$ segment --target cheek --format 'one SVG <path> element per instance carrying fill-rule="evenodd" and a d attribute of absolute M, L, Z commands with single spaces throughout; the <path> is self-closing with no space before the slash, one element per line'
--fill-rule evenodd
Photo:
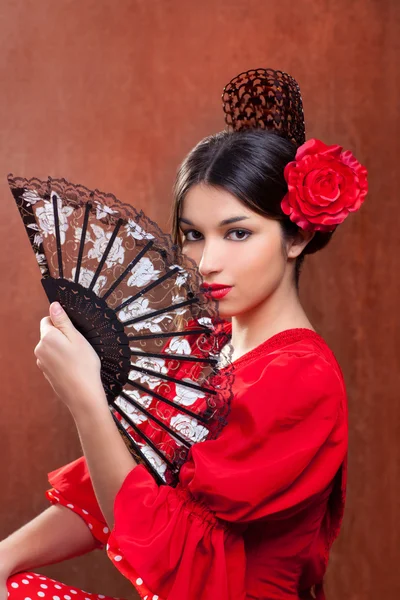
<path fill-rule="evenodd" d="M 181 249 L 183 255 L 184 255 L 191 259 L 196 261 L 197 264 L 198 262 L 195 257 L 195 252 L 193 252 L 193 249 L 188 245 L 183 245 Z"/>
<path fill-rule="evenodd" d="M 277 274 L 281 273 L 284 263 L 283 255 L 280 248 L 266 248 L 264 252 L 260 252 L 256 260 L 252 266 L 252 271 L 258 271 L 261 276 L 263 275 L 267 278 L 274 278 Z"/>
<path fill-rule="evenodd" d="M 262 238 L 259 238 L 258 243 L 243 247 L 242 251 L 237 254 L 233 264 L 237 265 L 243 271 L 249 274 L 261 276 L 281 267 L 282 259 L 282 251 L 280 243 L 272 239 L 268 241 Z"/>
<path fill-rule="evenodd" d="M 255 297 L 259 300 L 261 296 L 269 295 L 279 284 L 283 275 L 285 267 L 285 261 L 280 243 L 267 245 L 265 244 L 259 246 L 250 256 L 249 253 L 243 253 L 238 260 L 234 262 L 234 267 L 238 280 L 238 284 L 240 278 L 240 290 L 244 297 Z"/>
<path fill-rule="evenodd" d="M 189 258 L 195 262 L 198 267 L 200 263 L 202 256 L 202 245 L 198 243 L 196 244 L 187 244 L 182 247 L 182 253 Z"/>

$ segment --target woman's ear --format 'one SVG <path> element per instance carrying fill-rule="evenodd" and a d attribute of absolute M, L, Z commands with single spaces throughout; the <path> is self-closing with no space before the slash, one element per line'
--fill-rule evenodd
<path fill-rule="evenodd" d="M 288 258 L 295 258 L 299 256 L 307 245 L 313 238 L 316 232 L 306 231 L 302 229 L 299 229 L 295 237 L 289 242 L 287 250 L 287 254 Z"/>

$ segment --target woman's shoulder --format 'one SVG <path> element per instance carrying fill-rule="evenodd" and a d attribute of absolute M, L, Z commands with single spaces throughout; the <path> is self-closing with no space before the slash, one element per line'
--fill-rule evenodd
<path fill-rule="evenodd" d="M 293 329 L 280 332 L 256 348 L 233 362 L 235 377 L 236 400 L 249 406 L 253 404 L 253 399 L 259 407 L 258 397 L 266 397 L 269 407 L 273 404 L 284 409 L 293 406 L 312 406 L 323 399 L 326 405 L 332 405 L 332 409 L 346 403 L 346 390 L 342 372 L 333 352 L 323 338 L 313 330 Z"/>
<path fill-rule="evenodd" d="M 217 335 L 225 335 L 225 343 L 220 352 L 220 369 L 227 369 L 234 374 L 236 393 L 252 395 L 265 389 L 284 392 L 285 388 L 314 397 L 323 394 L 328 390 L 334 395 L 346 398 L 345 382 L 341 368 L 332 350 L 325 339 L 313 329 L 302 327 L 290 328 L 280 331 L 266 339 L 256 347 L 247 352 L 236 359 L 232 360 L 232 346 L 230 345 L 231 327 L 231 321 L 221 321 L 215 329 Z"/>
<path fill-rule="evenodd" d="M 339 364 L 332 350 L 324 338 L 318 333 L 311 329 L 298 327 L 284 330 L 277 333 L 265 340 L 256 347 L 241 356 L 232 362 L 236 370 L 253 366 L 258 363 L 262 365 L 275 360 L 277 356 L 292 358 L 288 362 L 288 366 L 296 364 L 296 359 L 301 360 L 305 355 L 309 355 L 313 356 L 315 361 L 325 363 L 327 369 L 332 368 L 337 371 L 342 375 Z M 229 333 L 230 329 L 230 322 L 223 326 L 224 332 Z"/>

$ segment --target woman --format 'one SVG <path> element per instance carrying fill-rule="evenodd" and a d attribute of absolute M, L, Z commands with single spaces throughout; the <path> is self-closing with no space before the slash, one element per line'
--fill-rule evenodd
<path fill-rule="evenodd" d="M 324 599 L 322 583 L 331 545 L 338 534 L 343 513 L 347 448 L 347 404 L 342 373 L 330 349 L 309 321 L 298 297 L 299 272 L 304 256 L 325 247 L 338 223 L 360 207 L 367 191 L 366 172 L 351 154 L 313 139 L 304 144 L 301 101 L 296 82 L 284 73 L 267 71 L 264 96 L 259 89 L 260 70 L 247 74 L 246 87 L 255 106 L 263 105 L 263 115 L 256 121 L 277 129 L 281 135 L 251 128 L 209 136 L 195 147 L 182 164 L 176 180 L 173 234 L 185 253 L 195 260 L 206 285 L 220 298 L 220 313 L 234 349 L 234 396 L 228 423 L 216 440 L 195 444 L 182 468 L 178 487 L 158 486 L 143 465 L 136 465 L 114 426 L 101 383 L 99 358 L 56 303 L 51 306 L 50 317 L 41 320 L 41 340 L 35 350 L 39 367 L 74 417 L 85 457 L 50 474 L 51 489 L 47 494 L 53 506 L 0 544 L 0 572 L 12 598 L 88 598 L 92 595 L 25 571 L 106 545 L 108 555 L 118 569 L 134 584 L 142 598 L 149 600 Z M 270 73 L 275 76 L 274 92 L 271 96 Z M 280 103 L 282 92 L 290 102 Z"/>

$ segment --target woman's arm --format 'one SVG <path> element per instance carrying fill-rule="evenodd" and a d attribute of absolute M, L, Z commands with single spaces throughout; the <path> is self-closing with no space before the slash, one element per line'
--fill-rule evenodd
<path fill-rule="evenodd" d="M 115 498 L 127 475 L 137 464 L 130 453 L 116 427 L 108 407 L 104 391 L 95 388 L 93 392 L 82 397 L 75 397 L 75 402 L 70 408 L 75 421 L 96 497 L 99 505 L 110 529 L 114 527 L 114 504 Z"/>
<path fill-rule="evenodd" d="M 68 407 L 75 420 L 96 496 L 102 512 L 110 528 L 113 526 L 113 508 L 116 495 L 128 473 L 137 464 L 126 447 L 116 427 L 109 410 L 100 374 L 101 361 L 98 355 L 85 338 L 78 332 L 65 312 L 56 302 L 50 306 L 50 317 L 43 318 L 40 323 L 41 339 L 35 350 L 38 365 L 56 393 Z"/>
<path fill-rule="evenodd" d="M 99 546 L 86 524 L 77 514 L 60 505 L 56 505 L 49 508 L 5 539 L 0 542 L 0 578 L 3 582 L 10 576 L 15 573 L 55 563 L 69 558 L 87 553 Z"/>

